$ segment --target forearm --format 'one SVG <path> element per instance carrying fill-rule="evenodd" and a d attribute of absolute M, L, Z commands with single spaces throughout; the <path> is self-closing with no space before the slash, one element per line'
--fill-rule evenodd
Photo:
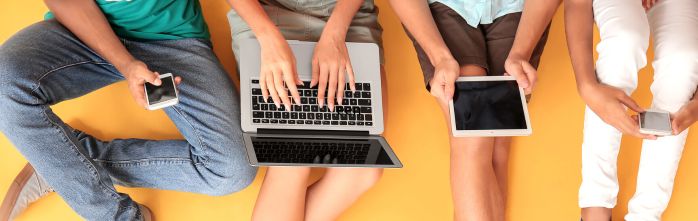
<path fill-rule="evenodd" d="M 93 0 L 45 0 L 45 3 L 52 12 L 57 20 L 74 34 L 88 46 L 115 66 L 119 70 L 134 60 L 133 56 L 128 52 L 111 28 L 106 18 L 99 8 Z"/>
<path fill-rule="evenodd" d="M 568 47 L 577 83 L 578 90 L 581 90 L 585 87 L 598 83 L 594 69 L 593 56 L 593 26 L 594 22 L 593 17 L 592 0 L 565 0 L 565 25 Z"/>
<path fill-rule="evenodd" d="M 527 0 L 525 3 L 521 19 L 517 30 L 515 39 L 509 56 L 514 56 L 522 58 L 526 60 L 530 59 L 532 53 L 546 29 L 562 0 Z"/>
<path fill-rule="evenodd" d="M 279 30 L 266 13 L 262 7 L 258 0 L 228 0 L 231 6 L 236 12 L 249 26 L 257 38 L 263 46 L 272 43 L 278 43 L 279 40 L 284 40 L 283 36 Z"/>
<path fill-rule="evenodd" d="M 429 58 L 431 63 L 434 64 L 442 59 L 452 59 L 452 56 L 441 35 L 434 21 L 427 1 L 423 0 L 390 0 L 391 5 L 397 15 L 405 27 L 419 44 Z"/>
<path fill-rule="evenodd" d="M 346 37 L 347 32 L 355 15 L 364 1 L 362 0 L 339 0 L 336 5 L 323 31 L 322 36 L 330 36 L 333 38 L 338 39 L 343 41 Z"/>

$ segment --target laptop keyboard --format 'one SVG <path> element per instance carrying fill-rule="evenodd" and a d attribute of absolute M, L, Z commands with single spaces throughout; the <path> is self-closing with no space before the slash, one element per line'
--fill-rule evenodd
<path fill-rule="evenodd" d="M 309 88 L 310 82 L 304 82 L 305 86 L 298 86 L 298 91 L 300 95 L 301 105 L 297 105 L 294 101 L 290 112 L 282 105 L 278 108 L 273 102 L 271 96 L 266 100 L 263 98 L 261 89 L 257 88 L 252 88 L 252 120 L 254 124 L 297 125 L 349 126 L 373 126 L 373 111 L 371 97 L 372 95 L 370 83 L 356 83 L 356 91 L 352 93 L 348 83 L 344 92 L 344 97 L 341 104 L 336 103 L 334 110 L 330 110 L 326 103 L 321 109 L 317 101 L 318 91 L 317 86 L 313 88 Z M 259 80 L 252 80 L 253 85 L 259 85 Z"/>
<path fill-rule="evenodd" d="M 367 158 L 371 144 L 367 141 L 318 142 L 298 141 L 254 141 L 253 144 L 258 162 L 293 163 L 336 164 L 363 164 Z"/>

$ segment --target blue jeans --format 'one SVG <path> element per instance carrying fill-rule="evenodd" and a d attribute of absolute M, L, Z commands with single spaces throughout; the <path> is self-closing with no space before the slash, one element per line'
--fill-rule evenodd
<path fill-rule="evenodd" d="M 213 53 L 209 41 L 200 39 L 188 39 L 140 42 L 121 40 L 133 56 L 147 64 L 151 70 L 181 76 L 183 80 L 179 87 L 179 104 L 165 109 L 166 113 L 187 140 L 164 140 L 122 139 L 103 141 L 71 128 L 52 112 L 50 105 L 78 97 L 124 79 L 116 69 L 55 20 L 48 20 L 33 25 L 19 32 L 0 47 L 0 129 L 32 165 L 78 214 L 89 220 L 142 220 L 137 204 L 129 196 L 115 191 L 114 184 L 131 187 L 143 187 L 201 193 L 211 195 L 224 195 L 241 190 L 253 181 L 257 170 L 248 165 L 241 136 L 239 98 L 229 77 Z"/>

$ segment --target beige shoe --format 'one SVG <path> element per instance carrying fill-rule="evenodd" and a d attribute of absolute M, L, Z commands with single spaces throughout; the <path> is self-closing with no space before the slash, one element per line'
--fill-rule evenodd
<path fill-rule="evenodd" d="M 149 208 L 144 205 L 140 204 L 138 204 L 142 217 L 144 221 L 153 221 L 153 217 L 151 212 Z"/>
<path fill-rule="evenodd" d="M 29 164 L 26 164 L 25 166 L 16 177 L 10 187 L 0 207 L 0 221 L 4 221 L 13 220 L 32 203 L 40 199 L 40 198 L 53 191 L 53 189 L 35 172 L 33 167 Z"/>

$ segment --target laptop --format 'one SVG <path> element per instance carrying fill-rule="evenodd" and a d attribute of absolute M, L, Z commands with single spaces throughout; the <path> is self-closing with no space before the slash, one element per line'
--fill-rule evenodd
<path fill-rule="evenodd" d="M 245 39 L 240 44 L 240 52 L 239 61 L 241 93 L 241 124 L 249 163 L 253 166 L 287 166 L 401 168 L 402 164 L 382 135 L 384 129 L 379 52 L 377 45 L 370 43 L 347 43 L 347 47 L 355 75 L 356 91 L 352 92 L 347 85 L 343 102 L 334 106 L 336 110 L 330 110 L 326 104 L 321 109 L 317 103 L 318 87 L 310 88 L 311 72 L 311 62 L 316 42 L 288 41 L 296 59 L 299 78 L 304 81 L 306 86 L 299 86 L 298 90 L 301 97 L 301 105 L 293 104 L 290 111 L 275 105 L 271 99 L 264 100 L 259 84 L 260 60 L 260 45 L 256 39 Z"/>

